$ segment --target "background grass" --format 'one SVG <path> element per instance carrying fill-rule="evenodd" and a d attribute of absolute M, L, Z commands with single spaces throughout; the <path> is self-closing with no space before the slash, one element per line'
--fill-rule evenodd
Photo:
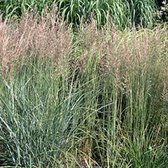
<path fill-rule="evenodd" d="M 19 23 L 12 24 L 0 22 L 0 61 L 1 59 L 0 87 L 0 165 L 12 165 L 26 167 L 75 167 L 128 167 L 137 168 L 141 167 L 150 168 L 166 168 L 168 160 L 167 147 L 168 143 L 167 134 L 168 79 L 167 75 L 168 69 L 167 63 L 168 45 L 167 41 L 168 33 L 166 28 L 153 30 L 143 29 L 137 31 L 133 29 L 124 31 L 112 30 L 103 28 L 98 30 L 94 21 L 75 34 L 69 28 L 64 25 L 60 24 L 58 20 L 53 19 L 51 12 L 40 19 L 30 14 L 25 15 Z"/>
<path fill-rule="evenodd" d="M 127 27 L 135 26 L 139 25 L 147 27 L 152 27 L 154 19 L 154 14 L 156 10 L 156 5 L 155 1 L 151 0 L 114 0 L 116 1 L 110 0 L 70 0 L 72 1 L 66 0 L 41 0 L 37 1 L 31 0 L 6 0 L 4 1 L 0 1 L 0 10 L 4 17 L 16 16 L 20 16 L 25 13 L 26 10 L 32 10 L 41 13 L 43 13 L 46 8 L 50 9 L 52 5 L 57 5 L 57 9 L 63 20 L 65 20 L 74 25 L 75 27 L 79 25 L 83 22 L 90 22 L 90 19 L 94 18 L 98 26 L 108 24 L 109 19 L 112 18 L 111 21 L 115 26 L 121 29 Z"/>

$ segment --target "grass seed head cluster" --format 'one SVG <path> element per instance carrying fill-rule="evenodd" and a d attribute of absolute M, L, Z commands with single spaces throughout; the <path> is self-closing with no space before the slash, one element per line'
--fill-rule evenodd
<path fill-rule="evenodd" d="M 44 16 L 39 18 L 38 16 L 31 13 L 28 13 L 23 16 L 19 22 L 11 23 L 8 20 L 9 24 L 1 20 L 0 27 L 0 47 L 1 45 L 0 52 L 1 66 L 2 70 L 5 73 L 11 69 L 14 63 L 18 62 L 21 65 L 22 61 L 27 59 L 27 57 L 34 56 L 38 56 L 43 59 L 48 58 L 52 59 L 56 66 L 57 65 L 66 64 L 67 58 L 65 58 L 68 54 L 70 52 L 71 42 L 70 32 L 66 31 L 66 26 L 61 24 L 58 19 L 53 16 L 53 13 L 49 13 Z"/>

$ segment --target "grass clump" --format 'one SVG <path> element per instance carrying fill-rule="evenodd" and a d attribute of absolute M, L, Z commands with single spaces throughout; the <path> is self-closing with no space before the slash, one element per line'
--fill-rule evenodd
<path fill-rule="evenodd" d="M 121 29 L 128 27 L 142 25 L 140 26 L 151 27 L 153 24 L 154 18 L 154 14 L 156 9 L 156 5 L 155 1 L 151 0 L 117 0 L 113 1 L 113 0 L 71 0 L 72 1 L 66 0 L 39 0 L 41 1 L 27 0 L 22 1 L 16 0 L 9 0 L 7 1 L 0 1 L 0 11 L 3 15 L 3 16 L 8 18 L 12 16 L 20 16 L 25 13 L 25 11 L 29 10 L 38 12 L 42 14 L 46 8 L 51 9 L 53 5 L 56 5 L 58 13 L 61 15 L 62 19 L 67 21 L 75 27 L 80 25 L 84 22 L 89 23 L 93 16 L 98 26 L 104 25 L 109 23 L 109 18 L 112 18 L 112 23 L 117 27 Z"/>
<path fill-rule="evenodd" d="M 167 107 L 168 103 L 167 94 L 168 94 L 167 59 L 167 41 L 168 33 L 166 29 L 157 29 L 153 30 L 143 29 L 136 31 L 134 29 L 122 31 L 114 30 L 103 28 L 98 30 L 94 22 L 84 26 L 82 30 L 73 35 L 67 26 L 60 24 L 58 20 L 52 20 L 50 16 L 46 17 L 40 19 L 28 14 L 18 23 L 12 24 L 1 22 L 0 27 L 0 46 L 1 71 L 0 80 L 0 164 L 27 167 L 107 167 L 129 167 L 138 168 L 143 166 L 148 168 L 153 167 L 165 168 L 167 165 L 167 147 L 168 143 L 167 138 Z"/>

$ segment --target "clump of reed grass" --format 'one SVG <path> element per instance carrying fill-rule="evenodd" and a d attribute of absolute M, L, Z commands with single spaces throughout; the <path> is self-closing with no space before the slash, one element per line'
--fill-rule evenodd
<path fill-rule="evenodd" d="M 107 28 L 98 29 L 94 21 L 89 25 L 85 25 L 82 30 L 73 35 L 68 27 L 56 23 L 50 15 L 38 19 L 30 14 L 28 14 L 18 23 L 12 27 L 7 23 L 1 22 L 0 31 L 3 35 L 0 39 L 1 46 L 0 55 L 1 56 L 0 91 L 0 163 L 16 165 L 26 167 L 107 167 L 158 167 L 163 168 L 167 166 L 167 147 L 168 143 L 167 134 L 167 102 L 168 80 L 167 73 L 168 69 L 167 62 L 168 45 L 167 41 L 168 33 L 166 29 L 153 29 L 155 30 L 143 29 L 137 31 L 133 29 L 123 31 Z M 12 71 L 6 71 L 5 67 L 11 65 Z"/>

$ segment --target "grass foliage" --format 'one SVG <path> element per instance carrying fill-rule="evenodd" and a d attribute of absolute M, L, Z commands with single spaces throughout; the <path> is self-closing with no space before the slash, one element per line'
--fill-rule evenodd
<path fill-rule="evenodd" d="M 12 24 L 0 22 L 0 61 L 1 59 L 0 87 L 0 164 L 27 167 L 56 167 L 60 168 L 69 167 L 106 167 L 137 168 L 141 167 L 150 168 L 167 168 L 168 156 L 167 149 L 168 141 L 167 137 L 168 103 L 168 49 L 168 33 L 166 29 L 157 29 L 153 30 L 143 29 L 139 31 L 129 30 L 123 32 L 103 28 L 97 31 L 95 22 L 85 26 L 83 30 L 74 35 L 66 26 L 52 20 L 50 14 L 38 20 L 31 15 L 27 15 L 21 19 L 21 23 Z"/>
<path fill-rule="evenodd" d="M 31 0 L 5 0 L 0 2 L 0 10 L 2 14 L 6 17 L 15 16 L 20 16 L 27 10 L 34 10 L 43 13 L 46 7 L 50 8 L 54 3 L 57 7 L 59 12 L 63 19 L 71 23 L 75 26 L 79 25 L 83 22 L 89 22 L 92 17 L 96 20 L 98 26 L 108 24 L 109 18 L 112 18 L 112 22 L 116 27 L 123 28 L 138 25 L 142 25 L 146 27 L 148 26 L 152 26 L 154 18 L 154 14 L 156 6 L 155 1 L 151 0 L 37 0 L 39 1 Z"/>

